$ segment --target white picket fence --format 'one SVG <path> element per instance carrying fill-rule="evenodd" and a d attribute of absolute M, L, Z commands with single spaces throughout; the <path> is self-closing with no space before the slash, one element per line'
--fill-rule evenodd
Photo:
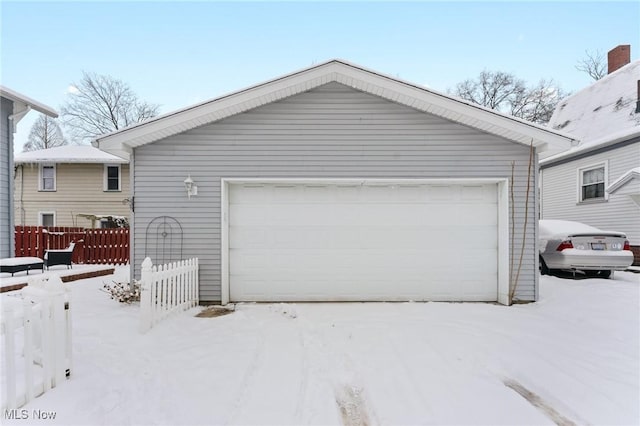
<path fill-rule="evenodd" d="M 2 411 L 21 407 L 35 398 L 57 386 L 71 373 L 72 349 L 70 294 L 69 286 L 63 284 L 58 276 L 48 278 L 34 278 L 29 281 L 29 285 L 21 290 L 21 298 L 7 296 L 3 298 L 0 326 L 2 341 L 2 372 L 1 376 L 2 388 Z"/>
<path fill-rule="evenodd" d="M 140 297 L 141 312 L 140 325 L 140 331 L 145 332 L 166 317 L 176 312 L 185 310 L 197 306 L 199 302 L 198 259 L 195 258 L 163 265 L 153 265 L 151 260 L 148 256 L 143 262 L 141 270 Z"/>

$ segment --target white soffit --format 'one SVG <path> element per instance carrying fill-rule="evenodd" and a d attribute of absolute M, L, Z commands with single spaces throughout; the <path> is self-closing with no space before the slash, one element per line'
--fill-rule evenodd
<path fill-rule="evenodd" d="M 333 60 L 246 89 L 148 120 L 144 122 L 98 138 L 94 142 L 100 149 L 120 155 L 134 148 L 220 120 L 233 115 L 307 91 L 331 82 L 337 82 L 364 92 L 489 133 L 526 145 L 532 144 L 541 152 L 550 145 L 557 150 L 568 149 L 576 138 L 569 135 L 479 106 L 468 102 L 351 64 L 341 60 Z"/>
<path fill-rule="evenodd" d="M 58 118 L 58 113 L 54 109 L 46 105 L 26 96 L 4 86 L 0 85 L 0 96 L 4 97 L 11 100 L 15 103 L 23 104 L 25 108 L 26 106 L 30 107 L 34 110 L 53 118 Z M 14 109 L 14 113 L 17 112 L 15 107 Z"/>

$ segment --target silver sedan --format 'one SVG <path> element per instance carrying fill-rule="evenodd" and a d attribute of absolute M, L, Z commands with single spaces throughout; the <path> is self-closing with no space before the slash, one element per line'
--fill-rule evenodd
<path fill-rule="evenodd" d="M 614 270 L 624 270 L 633 263 L 633 254 L 630 249 L 630 245 L 625 233 L 606 231 L 578 222 L 559 220 L 539 220 L 539 237 L 540 269 L 542 274 L 549 274 L 556 270 L 565 270 L 582 271 L 588 276 L 608 278 Z"/>

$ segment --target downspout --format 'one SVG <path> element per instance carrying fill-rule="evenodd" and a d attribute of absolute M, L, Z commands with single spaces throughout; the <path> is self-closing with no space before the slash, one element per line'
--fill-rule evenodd
<path fill-rule="evenodd" d="M 129 190 L 130 194 L 130 216 L 129 220 L 130 254 L 130 282 L 132 286 L 135 278 L 135 228 L 135 181 L 134 177 L 135 149 L 132 149 L 129 159 L 129 168 L 130 186 Z"/>
<path fill-rule="evenodd" d="M 18 202 L 20 203 L 16 209 L 20 212 L 20 225 L 24 227 L 25 218 L 24 199 L 23 201 L 24 193 L 24 164 L 19 164 L 15 166 L 14 181 L 14 188 L 15 186 L 15 181 L 17 181 L 17 170 L 20 169 L 20 188 Z"/>
<path fill-rule="evenodd" d="M 31 109 L 31 105 L 26 105 L 24 109 L 15 111 L 15 103 L 13 103 L 14 109 L 14 113 L 8 116 L 8 119 L 11 123 L 11 131 L 9 134 L 9 151 L 8 168 L 7 172 L 10 173 L 14 168 L 14 140 L 13 135 L 17 129 L 17 124 Z M 9 231 L 12 235 L 15 231 L 15 219 L 14 194 L 14 180 L 7 176 L 9 183 L 9 199 L 4 200 L 9 203 L 9 224 L 14 227 L 13 229 L 9 229 Z M 15 238 L 9 238 L 9 251 L 8 255 L 11 256 L 15 255 Z"/>

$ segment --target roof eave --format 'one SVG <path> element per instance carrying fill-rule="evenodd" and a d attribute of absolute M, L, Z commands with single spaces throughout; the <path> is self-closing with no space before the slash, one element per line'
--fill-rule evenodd
<path fill-rule="evenodd" d="M 227 95 L 187 108 L 164 115 L 113 133 L 96 138 L 94 146 L 114 154 L 167 137 L 291 96 L 301 93 L 330 82 L 335 82 L 429 113 L 526 145 L 533 144 L 540 152 L 553 145 L 555 151 L 568 149 L 576 138 L 533 123 L 522 120 L 455 98 L 339 60 L 334 60 Z"/>
<path fill-rule="evenodd" d="M 540 166 L 549 166 L 554 164 L 557 162 L 563 162 L 573 157 L 589 153 L 590 152 L 631 140 L 632 139 L 640 137 L 640 126 L 638 128 L 626 133 L 623 133 L 618 136 L 614 136 L 609 140 L 599 143 L 594 143 L 592 142 L 584 147 L 584 149 L 580 149 L 580 146 L 577 147 L 578 149 L 559 153 L 550 157 L 546 158 L 540 162 Z"/>
<path fill-rule="evenodd" d="M 51 117 L 56 118 L 58 117 L 58 113 L 52 108 L 27 96 L 1 85 L 0 86 L 0 96 L 1 96 L 29 107 L 34 110 Z"/>
<path fill-rule="evenodd" d="M 57 164 L 127 164 L 129 160 L 123 159 L 47 159 L 41 158 L 43 159 L 15 159 L 14 164 Z"/>
<path fill-rule="evenodd" d="M 629 173 L 623 178 L 615 182 L 606 189 L 606 193 L 613 194 L 633 180 L 640 180 L 640 173 L 634 171 L 634 172 Z"/>

